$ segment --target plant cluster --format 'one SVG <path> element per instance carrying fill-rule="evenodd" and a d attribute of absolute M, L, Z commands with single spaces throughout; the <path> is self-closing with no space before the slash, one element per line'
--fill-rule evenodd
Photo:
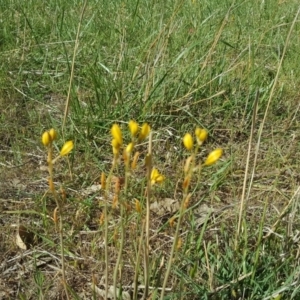
<path fill-rule="evenodd" d="M 155 185 L 163 183 L 166 178 L 157 168 L 153 167 L 152 148 L 152 135 L 150 125 L 145 122 L 141 127 L 132 119 L 128 124 L 130 139 L 129 143 L 125 145 L 122 130 L 118 124 L 113 124 L 111 128 L 111 141 L 113 158 L 111 168 L 108 175 L 102 172 L 100 181 L 102 190 L 104 191 L 104 211 L 100 217 L 100 229 L 104 225 L 105 263 L 105 297 L 107 300 L 109 293 L 109 274 L 112 270 L 112 265 L 108 247 L 109 243 L 109 220 L 111 217 L 111 210 L 120 206 L 120 219 L 119 223 L 120 239 L 118 245 L 118 253 L 116 261 L 113 268 L 113 293 L 114 299 L 122 298 L 122 270 L 124 262 L 124 248 L 126 232 L 129 226 L 130 211 L 128 207 L 129 198 L 128 189 L 132 177 L 132 173 L 136 168 L 141 153 L 136 149 L 142 146 L 139 145 L 149 136 L 148 149 L 144 160 L 144 164 L 146 168 L 146 187 L 143 199 L 135 199 L 135 209 L 137 216 L 136 221 L 142 229 L 140 233 L 138 250 L 136 254 L 136 264 L 134 274 L 134 284 L 133 299 L 137 299 L 138 295 L 138 281 L 140 270 L 139 265 L 141 256 L 144 261 L 143 275 L 144 281 L 144 299 L 148 299 L 149 295 L 150 281 L 150 271 L 149 267 L 151 259 L 150 246 L 150 206 L 152 191 Z M 196 155 L 202 145 L 207 139 L 208 133 L 205 129 L 201 129 L 197 127 L 195 131 L 196 142 L 194 146 L 194 139 L 190 133 L 185 134 L 183 138 L 183 144 L 189 154 L 184 163 L 183 196 L 178 214 L 168 223 L 173 227 L 176 221 L 177 224 L 170 255 L 166 264 L 164 280 L 162 288 L 156 285 L 154 293 L 156 295 L 160 289 L 160 299 L 163 300 L 166 291 L 172 265 L 176 256 L 177 251 L 181 248 L 182 241 L 179 237 L 179 232 L 184 214 L 189 205 L 189 201 L 192 195 L 189 190 L 190 182 L 194 172 L 201 169 L 204 166 L 209 166 L 215 163 L 219 160 L 223 153 L 222 149 L 217 149 L 211 152 L 202 164 L 196 166 Z M 54 168 L 54 164 L 59 158 L 68 154 L 74 147 L 73 141 L 67 141 L 63 146 L 58 156 L 53 159 L 53 143 L 57 137 L 56 130 L 52 129 L 43 133 L 42 138 L 42 143 L 46 146 L 48 151 L 49 189 L 54 196 L 57 206 L 55 210 L 53 219 L 56 225 L 59 218 L 60 222 L 59 230 L 60 236 L 62 275 L 62 279 L 65 289 L 66 298 L 69 298 L 68 286 L 65 274 L 64 245 L 63 206 L 63 202 L 56 192 L 53 180 Z M 124 166 L 124 185 L 122 194 L 120 181 L 118 179 L 113 192 L 112 201 L 110 201 L 111 196 L 110 192 L 114 173 L 122 163 Z"/>

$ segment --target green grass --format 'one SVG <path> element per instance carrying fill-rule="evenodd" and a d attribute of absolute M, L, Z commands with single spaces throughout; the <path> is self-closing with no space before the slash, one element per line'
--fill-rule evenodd
<path fill-rule="evenodd" d="M 58 237 L 50 218 L 56 205 L 51 195 L 47 194 L 47 173 L 40 168 L 46 164 L 46 154 L 40 141 L 41 133 L 53 127 L 61 133 L 56 146 L 59 150 L 65 140 L 75 140 L 75 148 L 68 162 L 62 160 L 56 167 L 55 182 L 65 188 L 67 196 L 64 219 L 67 281 L 74 299 L 93 298 L 91 284 L 93 280 L 98 287 L 102 285 L 105 264 L 103 240 L 104 232 L 98 221 L 104 206 L 99 205 L 98 192 L 87 195 L 82 192 L 99 181 L 101 172 L 109 173 L 112 159 L 110 129 L 113 123 L 121 124 L 127 142 L 130 134 L 125 134 L 128 120 L 134 119 L 140 123 L 148 122 L 153 130 L 153 163 L 166 177 L 166 181 L 153 191 L 153 202 L 169 198 L 179 201 L 182 197 L 182 168 L 187 154 L 182 145 L 182 136 L 198 126 L 209 130 L 209 138 L 197 157 L 199 161 L 218 146 L 224 149 L 224 158 L 216 165 L 194 174 L 191 187 L 192 196 L 189 210 L 185 215 L 180 234 L 183 242 L 172 268 L 165 299 L 274 299 L 278 293 L 282 299 L 298 299 L 300 294 L 299 275 L 299 207 L 297 203 L 299 179 L 299 88 L 300 83 L 299 52 L 300 39 L 299 16 L 294 22 L 299 6 L 298 1 L 191 1 L 132 1 L 88 1 L 84 11 L 82 1 L 15 1 L 1 0 L 0 21 L 0 210 L 3 211 L 0 250 L 1 286 L 5 299 L 40 299 L 65 298 L 57 273 L 60 268 Z M 159 268 L 163 257 L 167 263 L 175 230 L 167 223 L 174 213 L 167 210 L 161 215 L 151 212 L 150 287 L 162 287 L 166 266 Z M 141 224 L 132 212 L 126 237 L 122 286 L 129 286 L 132 282 Z M 20 223 L 27 226 L 40 237 L 39 242 L 21 259 L 21 252 L 15 244 L 15 226 Z M 126 196 L 133 206 L 133 198 L 144 199 L 145 171 L 142 166 L 134 174 Z M 119 243 L 117 232 L 117 214 L 112 216 L 109 240 L 112 273 Z M 239 234 L 238 226 L 245 171 L 247 160 L 249 164 L 245 193 L 246 203 Z M 53 259 L 39 268 L 36 257 L 43 252 Z M 70 86 L 73 55 L 79 24 L 80 28 L 72 81 Z M 70 92 L 69 115 L 62 129 L 64 113 L 69 87 Z M 20 276 L 20 269 L 12 267 L 11 259 L 25 265 L 25 275 Z M 141 260 L 139 283 L 143 284 L 143 264 Z M 141 158 L 145 157 L 147 146 L 143 144 Z M 115 176 L 125 176 L 121 166 Z M 258 91 L 257 112 L 254 102 Z M 247 155 L 250 139 L 251 143 L 249 159 Z M 256 118 L 251 132 L 253 114 Z M 212 208 L 210 215 L 205 207 Z"/>

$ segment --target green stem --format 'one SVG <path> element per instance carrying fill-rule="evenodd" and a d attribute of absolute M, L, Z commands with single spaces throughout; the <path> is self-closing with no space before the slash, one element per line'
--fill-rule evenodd
<path fill-rule="evenodd" d="M 49 182 L 50 190 L 54 196 L 55 201 L 58 208 L 59 220 L 59 230 L 60 244 L 61 256 L 62 274 L 63 284 L 67 299 L 68 300 L 69 300 L 69 296 L 67 287 L 67 283 L 65 273 L 64 249 L 63 234 L 63 208 L 60 202 L 54 186 L 54 184 L 53 177 L 54 179 L 53 170 L 53 160 L 52 162 L 53 153 L 52 142 L 49 146 L 48 151 L 48 159 L 47 157 L 49 176 Z"/>
<path fill-rule="evenodd" d="M 117 300 L 117 280 L 118 270 L 121 263 L 124 245 L 125 237 L 125 228 L 127 221 L 127 217 L 124 210 L 125 202 L 124 204 L 123 199 L 120 204 L 121 206 L 120 220 L 121 224 L 121 237 L 120 246 L 117 259 L 116 265 L 114 271 L 114 299 Z M 128 183 L 129 179 L 129 157 L 128 157 L 125 163 L 125 178 L 124 189 L 125 199 L 126 201 Z M 122 269 L 120 272 L 120 283 L 122 283 Z M 122 287 L 120 287 L 120 294 L 122 290 Z"/>
<path fill-rule="evenodd" d="M 109 298 L 108 297 L 108 271 L 109 265 L 108 246 L 108 203 L 107 205 L 108 199 L 108 188 L 110 187 L 111 179 L 114 169 L 116 165 L 116 158 L 114 158 L 114 160 L 108 176 L 107 181 L 105 186 L 104 201 L 104 217 L 105 235 L 104 239 L 105 247 L 105 299 Z"/>
<path fill-rule="evenodd" d="M 152 160 L 152 132 L 150 132 L 149 139 L 148 149 L 148 153 L 146 158 L 147 174 L 147 185 L 146 212 L 146 222 L 145 243 L 144 264 L 145 287 L 143 299 L 147 299 L 148 298 L 149 288 L 149 260 L 150 228 L 150 210 L 151 188 L 151 182 Z"/>
<path fill-rule="evenodd" d="M 189 182 L 184 187 L 183 193 L 183 197 L 180 208 L 178 221 L 177 223 L 176 230 L 174 238 L 170 255 L 168 262 L 162 289 L 160 299 L 163 300 L 171 269 L 173 261 L 173 259 L 177 245 L 178 242 L 179 232 L 183 216 L 185 212 L 185 200 L 186 200 L 188 196 Z M 190 164 L 188 169 L 185 173 L 185 179 L 188 178 L 191 180 L 195 165 L 195 156 L 198 150 L 198 146 L 197 145 L 194 154 L 192 154 Z"/>

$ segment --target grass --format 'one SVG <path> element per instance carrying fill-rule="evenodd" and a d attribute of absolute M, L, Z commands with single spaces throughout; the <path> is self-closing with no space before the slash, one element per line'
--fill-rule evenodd
<path fill-rule="evenodd" d="M 179 231 L 180 247 L 176 251 L 163 299 L 281 299 L 298 299 L 300 294 L 299 275 L 299 146 L 299 30 L 298 1 L 182 1 L 87 1 L 85 8 L 81 1 L 15 2 L 3 0 L 1 5 L 0 48 L 0 208 L 2 212 L 0 254 L 0 299 L 66 299 L 60 273 L 61 267 L 59 236 L 51 219 L 56 206 L 55 200 L 47 191 L 46 151 L 41 143 L 41 133 L 55 127 L 59 134 L 54 151 L 58 151 L 66 140 L 74 140 L 75 148 L 68 158 L 56 164 L 54 181 L 59 192 L 61 186 L 66 194 L 63 217 L 66 279 L 70 299 L 99 299 L 107 279 L 109 289 L 113 284 L 113 272 L 118 276 L 119 285 L 133 293 L 132 281 L 142 285 L 148 280 L 153 299 L 159 299 L 176 229 L 169 222 L 178 212 L 184 192 L 182 186 L 184 162 L 189 155 L 182 145 L 182 137 L 197 126 L 208 129 L 209 139 L 200 149 L 195 159 L 200 162 L 215 148 L 224 148 L 224 155 L 219 163 L 194 174 L 188 192 L 192 194 Z M 121 126 L 126 143 L 131 140 L 126 123 L 131 119 L 150 123 L 152 130 L 152 163 L 166 178 L 163 184 L 154 186 L 151 194 L 149 240 L 149 278 L 145 280 L 142 242 L 145 238 L 142 233 L 146 204 L 145 189 L 147 185 L 146 172 L 142 162 L 147 153 L 148 139 L 138 149 L 141 153 L 137 170 L 130 176 L 126 192 L 121 191 L 120 201 L 127 201 L 132 210 L 120 221 L 121 211 L 111 209 L 111 200 L 105 202 L 110 216 L 107 226 L 108 242 L 104 243 L 105 231 L 100 219 L 104 211 L 103 190 L 97 190 L 102 171 L 108 176 L 112 160 L 110 128 L 115 122 Z M 15 237 L 19 223 L 29 229 L 25 239 L 34 234 L 34 245 L 25 251 L 16 246 Z M 120 270 L 115 270 L 122 233 L 124 241 Z M 113 174 L 112 181 L 124 178 L 124 167 L 120 164 Z M 109 256 L 109 276 L 105 280 L 105 246 Z M 140 200 L 142 211 L 140 216 L 135 212 L 135 198 Z M 69 112 L 63 125 L 68 93 L 69 97 Z M 139 288 L 137 298 L 141 299 L 144 289 Z"/>

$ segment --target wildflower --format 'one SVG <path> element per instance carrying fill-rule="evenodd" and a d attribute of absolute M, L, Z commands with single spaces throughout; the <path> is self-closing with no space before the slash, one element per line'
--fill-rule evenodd
<path fill-rule="evenodd" d="M 113 124 L 112 128 L 111 129 L 111 133 L 114 139 L 115 140 L 116 140 L 119 145 L 122 146 L 123 141 L 122 134 L 121 130 L 118 124 Z"/>
<path fill-rule="evenodd" d="M 125 152 L 126 150 L 126 153 L 130 154 L 132 152 L 134 147 L 133 143 L 129 143 L 127 146 Z"/>
<path fill-rule="evenodd" d="M 53 128 L 49 130 L 49 134 L 51 138 L 51 142 L 52 141 L 56 140 L 57 136 L 57 133 Z"/>
<path fill-rule="evenodd" d="M 68 154 L 69 154 L 70 150 L 71 152 L 74 147 L 74 145 L 73 141 L 67 141 L 63 146 L 60 152 L 60 156 L 64 156 Z"/>
<path fill-rule="evenodd" d="M 162 183 L 165 179 L 165 177 L 159 173 L 159 171 L 155 168 L 153 168 L 151 174 L 151 185 L 153 185 L 157 183 Z"/>
<path fill-rule="evenodd" d="M 132 137 L 136 136 L 137 134 L 139 129 L 138 124 L 138 123 L 132 120 L 130 120 L 128 125 L 129 127 L 130 132 Z"/>
<path fill-rule="evenodd" d="M 44 146 L 48 146 L 51 142 L 51 137 L 48 131 L 47 131 L 43 133 L 42 138 L 42 142 Z"/>
<path fill-rule="evenodd" d="M 223 150 L 220 148 L 218 148 L 216 149 L 209 154 L 204 163 L 204 165 L 209 166 L 213 164 L 219 160 L 223 153 Z"/>
<path fill-rule="evenodd" d="M 193 147 L 193 139 L 190 133 L 186 133 L 184 137 L 183 138 L 183 143 L 185 147 L 187 150 L 191 150 Z"/>
<path fill-rule="evenodd" d="M 141 128 L 141 130 L 139 136 L 139 140 L 141 141 L 145 139 L 149 134 L 151 129 L 149 125 L 146 123 L 144 123 Z"/>
<path fill-rule="evenodd" d="M 129 162 L 129 159 L 134 147 L 134 146 L 132 142 L 128 144 L 123 153 L 123 158 L 126 164 L 127 163 Z"/>
<path fill-rule="evenodd" d="M 198 145 L 201 146 L 206 139 L 207 139 L 208 133 L 205 129 L 201 129 L 197 127 L 195 131 L 195 133 L 197 140 Z"/>
<path fill-rule="evenodd" d="M 112 141 L 112 144 L 111 142 L 113 149 L 113 154 L 115 155 L 119 154 L 119 151 L 121 146 L 118 141 L 118 140 L 114 138 Z"/>

